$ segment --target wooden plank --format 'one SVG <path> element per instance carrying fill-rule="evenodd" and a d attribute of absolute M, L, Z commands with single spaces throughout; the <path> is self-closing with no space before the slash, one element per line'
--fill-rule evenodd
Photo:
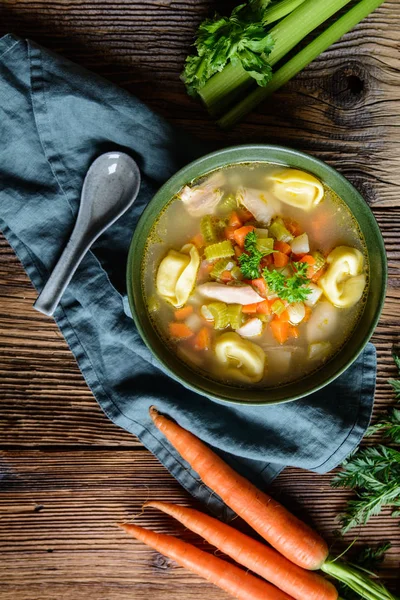
<path fill-rule="evenodd" d="M 194 600 L 207 594 L 213 600 L 228 597 L 155 553 L 130 540 L 115 528 L 114 521 L 136 515 L 148 496 L 186 503 L 189 498 L 155 458 L 143 450 L 137 440 L 108 421 L 95 402 L 55 324 L 31 309 L 36 294 L 8 244 L 0 236 L 0 440 L 2 473 L 0 501 L 0 600 L 81 599 L 94 596 L 100 600 L 158 600 L 168 595 L 175 600 Z M 29 37 L 125 87 L 165 117 L 203 139 L 225 146 L 238 143 L 268 142 L 286 144 L 312 153 L 336 167 L 358 187 L 374 211 L 384 235 L 389 261 L 389 287 L 383 315 L 373 339 L 378 351 L 378 374 L 374 419 L 395 402 L 387 378 L 395 374 L 390 346 L 398 340 L 400 284 L 400 253 L 398 245 L 400 230 L 398 115 L 400 110 L 399 73 L 400 2 L 387 0 L 385 4 L 231 132 L 220 132 L 201 107 L 186 96 L 179 75 L 197 23 L 216 6 L 225 13 L 233 3 L 204 0 L 86 0 L 4 0 L 1 7 L 0 35 L 11 31 Z M 275 482 L 274 491 L 286 504 L 319 527 L 330 542 L 334 540 L 335 517 L 351 493 L 329 488 L 330 475 L 322 476 L 288 468 Z M 398 524 L 385 513 L 355 533 L 366 543 L 390 538 L 394 545 L 382 569 L 395 591 L 399 567 L 400 544 Z M 139 522 L 193 539 L 166 517 L 146 512 Z"/>
<path fill-rule="evenodd" d="M 115 522 L 136 519 L 136 523 L 195 542 L 208 552 L 213 550 L 164 514 L 148 509 L 140 515 L 142 503 L 151 498 L 187 504 L 194 502 L 149 452 L 138 449 L 134 451 L 100 451 L 42 452 L 31 450 L 19 452 L 2 452 L 1 459 L 8 466 L 0 497 L 0 545 L 2 552 L 0 575 L 2 600 L 35 600 L 39 598 L 84 598 L 86 593 L 104 599 L 122 600 L 126 598 L 161 600 L 167 594 L 175 600 L 204 597 L 221 600 L 227 596 L 141 544 L 130 539 L 116 528 Z M 291 469 L 281 475 L 273 487 L 274 494 L 301 517 L 306 518 L 319 529 L 338 552 L 357 534 L 359 543 L 374 543 L 389 538 L 393 545 L 386 558 L 382 573 L 395 591 L 400 550 L 400 530 L 397 523 L 386 514 L 374 519 L 359 531 L 347 535 L 344 542 L 336 542 L 333 532 L 338 527 L 334 517 L 343 507 L 349 492 L 329 488 L 330 475 L 322 476 Z M 235 527 L 248 531 L 243 524 L 235 521 Z"/>

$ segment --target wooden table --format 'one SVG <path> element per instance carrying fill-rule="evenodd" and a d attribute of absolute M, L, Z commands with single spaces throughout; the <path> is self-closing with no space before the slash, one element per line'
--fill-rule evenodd
<path fill-rule="evenodd" d="M 0 442 L 1 446 L 0 543 L 0 600 L 129 600 L 184 600 L 204 598 L 222 599 L 228 596 L 138 543 L 134 543 L 115 528 L 114 522 L 136 515 L 147 497 L 184 502 L 190 498 L 138 440 L 110 423 L 98 407 L 62 337 L 52 320 L 39 315 L 32 308 L 35 292 L 5 239 L 0 240 Z M 215 7 L 211 0 L 86 0 L 3 0 L 0 10 L 0 35 L 11 31 L 34 40 L 103 75 L 140 97 L 163 116 L 206 140 L 215 140 L 221 145 L 248 142 L 277 142 L 305 150 L 332 164 L 358 187 L 372 208 L 384 233 L 389 263 L 389 287 L 384 311 L 373 339 L 379 352 L 375 418 L 395 402 L 386 378 L 396 373 L 390 354 L 392 343 L 398 338 L 400 310 L 400 147 L 399 143 L 400 83 L 400 2 L 390 0 L 233 131 L 223 134 L 207 117 L 201 107 L 187 97 L 178 76 L 198 22 Z M 288 468 L 274 484 L 274 492 L 317 526 L 330 542 L 334 539 L 335 517 L 351 493 L 330 489 L 331 473 L 323 476 Z M 386 512 L 346 538 L 350 541 L 356 533 L 361 544 L 391 539 L 394 548 L 388 553 L 382 572 L 393 589 L 399 591 L 400 527 Z M 168 518 L 148 513 L 140 522 L 192 539 Z"/>

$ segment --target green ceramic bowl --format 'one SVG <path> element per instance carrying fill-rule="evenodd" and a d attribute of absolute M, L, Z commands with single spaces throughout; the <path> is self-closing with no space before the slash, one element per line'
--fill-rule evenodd
<path fill-rule="evenodd" d="M 306 154 L 283 147 L 271 145 L 245 145 L 228 148 L 206 155 L 183 168 L 168 180 L 155 195 L 144 211 L 135 230 L 130 247 L 127 270 L 127 284 L 130 306 L 136 325 L 145 343 L 170 375 L 188 388 L 221 402 L 234 403 L 269 404 L 297 400 L 327 385 L 349 367 L 361 352 L 375 329 L 384 303 L 387 278 L 387 263 L 383 239 L 376 221 L 369 207 L 357 190 L 339 173 L 324 163 Z M 168 349 L 153 327 L 147 313 L 140 280 L 141 266 L 147 238 L 154 222 L 165 205 L 184 185 L 214 169 L 237 163 L 245 163 L 250 161 L 276 163 L 305 170 L 312 173 L 336 192 L 347 204 L 358 222 L 366 241 L 370 267 L 371 282 L 364 312 L 353 334 L 339 353 L 320 369 L 299 381 L 269 389 L 247 389 L 229 386 L 209 379 L 192 370 Z"/>

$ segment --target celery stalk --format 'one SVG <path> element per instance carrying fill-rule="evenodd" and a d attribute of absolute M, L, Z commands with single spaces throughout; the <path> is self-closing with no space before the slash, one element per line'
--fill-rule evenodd
<path fill-rule="evenodd" d="M 270 33 L 276 43 L 269 56 L 269 63 L 272 67 L 279 61 L 308 34 L 347 4 L 351 0 L 332 0 L 328 3 L 321 0 L 306 0 L 292 12 L 271 29 Z M 221 72 L 214 75 L 198 93 L 210 112 L 214 113 L 219 112 L 233 101 L 238 90 L 243 91 L 254 81 L 239 64 L 229 63 Z"/>
<path fill-rule="evenodd" d="M 266 10 L 264 16 L 262 20 L 264 26 L 271 24 L 286 16 L 294 10 L 301 4 L 305 1 L 303 0 L 281 0 L 279 3 Z"/>
<path fill-rule="evenodd" d="M 362 0 L 340 18 L 296 55 L 279 69 L 273 76 L 271 81 L 263 88 L 259 87 L 251 93 L 228 112 L 218 121 L 218 125 L 222 128 L 226 129 L 233 126 L 252 110 L 263 100 L 286 83 L 322 53 L 365 18 L 374 10 L 382 4 L 384 0 Z"/>

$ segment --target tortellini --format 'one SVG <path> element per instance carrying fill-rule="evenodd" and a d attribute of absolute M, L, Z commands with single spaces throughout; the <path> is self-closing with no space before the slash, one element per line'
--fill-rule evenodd
<path fill-rule="evenodd" d="M 305 172 L 298 170 L 288 168 L 272 176 L 273 184 L 272 191 L 276 198 L 289 205 L 308 211 L 315 207 L 322 199 L 324 195 L 324 189 L 322 183 L 313 176 Z"/>
<path fill-rule="evenodd" d="M 244 383 L 257 383 L 263 378 L 265 366 L 265 353 L 259 346 L 248 340 L 242 339 L 236 332 L 229 332 L 221 335 L 218 339 L 215 345 L 215 352 L 217 359 L 227 368 L 224 372 L 227 377 L 238 380 Z"/>
<path fill-rule="evenodd" d="M 330 253 L 327 258 L 327 262 L 329 266 L 325 274 L 320 278 L 319 283 L 325 295 L 334 306 L 341 308 L 349 308 L 356 304 L 362 296 L 366 285 L 366 277 L 363 272 L 364 264 L 363 254 L 357 249 L 344 246 L 339 246 Z"/>
<path fill-rule="evenodd" d="M 161 262 L 159 266 L 156 278 L 156 288 L 158 293 L 166 300 L 176 308 L 183 306 L 187 301 L 195 283 L 200 262 L 200 257 L 197 248 L 192 244 L 185 244 L 179 252 L 171 249 L 166 256 Z"/>

